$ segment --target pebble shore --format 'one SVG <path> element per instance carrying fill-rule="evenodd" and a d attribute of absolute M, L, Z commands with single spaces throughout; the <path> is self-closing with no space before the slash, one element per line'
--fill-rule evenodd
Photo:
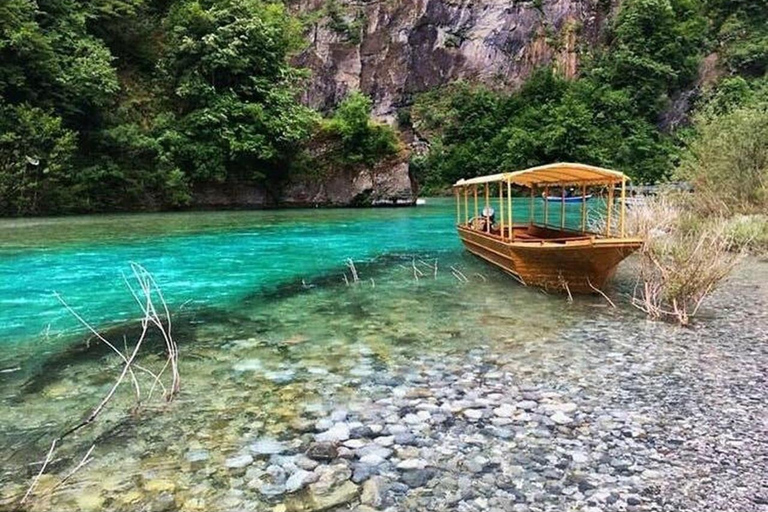
<path fill-rule="evenodd" d="M 512 354 L 496 355 L 477 347 L 460 358 L 418 358 L 380 373 L 363 363 L 357 369 L 358 398 L 333 408 L 309 407 L 284 438 L 265 437 L 251 440 L 225 461 L 232 488 L 220 505 L 233 510 L 272 510 L 276 512 L 303 512 L 327 510 L 390 511 L 414 510 L 503 511 L 578 510 L 589 511 L 768 510 L 768 407 L 766 309 L 747 311 L 735 309 L 728 321 L 689 331 L 647 321 L 616 333 L 617 323 L 596 321 L 572 333 L 594 349 L 579 353 L 580 361 L 569 361 L 570 352 L 541 359 L 540 367 L 530 367 Z M 626 339 L 620 350 L 600 351 L 601 339 Z M 725 308 L 736 305 L 726 296 L 718 306 Z"/>

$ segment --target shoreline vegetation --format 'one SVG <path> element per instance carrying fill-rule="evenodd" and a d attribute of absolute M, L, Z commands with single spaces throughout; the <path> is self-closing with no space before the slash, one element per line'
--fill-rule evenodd
<path fill-rule="evenodd" d="M 360 92 L 351 92 L 330 112 L 315 111 L 298 101 L 309 74 L 292 63 L 305 47 L 308 26 L 323 22 L 333 31 L 344 25 L 344 7 L 333 1 L 310 15 L 298 16 L 284 2 L 213 0 L 109 0 L 96 4 L 9 1 L 0 9 L 0 216 L 20 216 L 119 211 L 155 211 L 194 207 L 193 194 L 197 188 L 245 181 L 259 184 L 275 199 L 292 177 L 309 176 L 321 181 L 349 169 L 369 169 L 398 155 L 408 158 L 404 141 L 413 139 L 409 173 L 424 195 L 439 193 L 459 178 L 559 161 L 576 161 L 622 170 L 638 184 L 663 182 L 684 167 L 684 148 L 695 145 L 699 130 L 690 128 L 688 119 L 706 111 L 720 116 L 737 107 L 764 111 L 768 62 L 768 16 L 758 3 L 729 0 L 634 0 L 622 3 L 610 16 L 598 46 L 579 49 L 581 65 L 577 77 L 567 80 L 554 65 L 535 70 L 516 92 L 498 91 L 489 86 L 460 82 L 405 97 L 394 127 L 371 120 L 372 100 Z"/>

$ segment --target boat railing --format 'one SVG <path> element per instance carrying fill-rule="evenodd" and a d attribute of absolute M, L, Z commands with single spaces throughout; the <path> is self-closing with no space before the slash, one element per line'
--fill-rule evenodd
<path fill-rule="evenodd" d="M 454 186 L 456 201 L 456 224 L 489 235 L 493 235 L 491 219 L 481 215 L 481 204 L 480 189 L 484 189 L 482 200 L 484 212 L 493 204 L 499 207 L 492 212 L 498 221 L 497 236 L 506 242 L 522 238 L 514 227 L 524 224 L 595 238 L 626 238 L 627 177 L 619 172 L 581 164 L 564 164 L 548 165 L 517 172 L 500 174 L 458 181 Z M 528 199 L 528 217 L 520 220 L 520 212 L 515 212 L 514 205 L 519 201 Z M 581 201 L 565 201 L 576 187 L 580 193 Z M 566 215 L 577 203 L 580 207 L 580 216 Z M 588 201 L 604 209 L 604 213 L 587 206 Z M 545 200 L 540 197 L 551 198 L 560 197 L 560 201 Z M 553 208 L 559 209 L 559 215 L 550 215 Z M 590 199 L 594 194 L 604 199 L 604 203 L 596 198 Z M 527 190 L 525 195 L 520 194 L 521 187 Z M 486 220 L 480 224 L 474 220 L 481 218 Z M 559 238 L 573 240 L 572 236 Z M 560 192 L 556 196 L 551 192 Z M 471 206 L 475 210 L 471 215 Z"/>

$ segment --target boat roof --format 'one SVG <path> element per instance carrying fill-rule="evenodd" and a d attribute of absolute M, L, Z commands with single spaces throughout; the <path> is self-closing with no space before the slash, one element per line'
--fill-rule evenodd
<path fill-rule="evenodd" d="M 455 183 L 453 187 L 499 182 L 507 182 L 528 187 L 543 185 L 606 184 L 614 184 L 630 179 L 621 172 L 584 164 L 574 163 L 553 163 L 514 172 L 503 173 L 460 180 Z"/>

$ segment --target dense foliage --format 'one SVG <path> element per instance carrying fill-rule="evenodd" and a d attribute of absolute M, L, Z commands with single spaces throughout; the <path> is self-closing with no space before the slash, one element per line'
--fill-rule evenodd
<path fill-rule="evenodd" d="M 195 189 L 211 182 L 257 180 L 278 185 L 292 173 L 318 166 L 310 147 L 319 141 L 327 148 L 322 163 L 332 166 L 371 166 L 400 152 L 400 143 L 391 128 L 370 121 L 371 100 L 357 93 L 346 99 L 328 119 L 297 101 L 307 73 L 290 65 L 290 56 L 302 47 L 302 26 L 280 0 L 5 0 L 0 3 L 0 215 L 14 215 L 169 208 L 187 205 Z M 428 191 L 437 191 L 459 177 L 560 160 L 575 160 L 619 168 L 630 173 L 637 181 L 652 182 L 667 177 L 679 160 L 680 135 L 658 128 L 671 99 L 692 87 L 703 55 L 718 52 L 716 87 L 704 96 L 717 116 L 766 94 L 765 75 L 768 68 L 768 11 L 763 0 L 624 0 L 610 22 L 601 46 L 582 50 L 581 78 L 567 82 L 553 69 L 540 69 L 515 95 L 461 83 L 421 95 L 402 118 L 430 141 L 431 152 L 413 158 L 413 171 Z M 332 29 L 354 43 L 360 36 L 362 13 L 335 0 L 326 0 L 318 10 Z"/>
<path fill-rule="evenodd" d="M 370 101 L 358 94 L 343 104 L 332 120 L 322 124 L 320 115 L 297 101 L 306 73 L 289 65 L 289 56 L 303 45 L 302 26 L 281 2 L 258 0 L 100 0 L 92 3 L 75 0 L 8 0 L 0 5 L 0 215 L 16 215 L 184 206 L 196 184 L 241 179 L 279 182 L 286 178 L 298 148 L 319 130 L 341 139 L 339 160 L 342 165 L 370 165 L 398 147 L 394 132 L 369 121 Z"/>
<path fill-rule="evenodd" d="M 743 54 L 749 53 L 749 71 L 757 76 L 766 72 L 758 64 L 765 40 L 755 35 L 765 31 L 765 8 L 752 8 L 760 2 L 718 0 L 628 0 L 622 3 L 605 36 L 605 45 L 581 56 L 585 65 L 578 80 L 564 80 L 554 68 L 539 69 L 515 94 L 500 93 L 484 88 L 461 83 L 418 96 L 410 112 L 416 132 L 430 141 L 431 149 L 426 155 L 413 157 L 414 170 L 428 192 L 438 192 L 458 178 L 508 169 L 516 169 L 556 161 L 578 161 L 624 170 L 638 182 L 653 183 L 669 177 L 679 160 L 679 134 L 662 129 L 661 117 L 673 97 L 694 86 L 700 63 L 708 47 L 721 47 L 720 40 L 728 39 L 723 57 L 732 74 L 745 71 Z M 745 36 L 732 36 L 727 27 L 735 23 L 739 20 Z M 736 102 L 742 101 L 743 91 L 732 91 Z M 753 16 L 764 21 L 752 23 Z"/>
<path fill-rule="evenodd" d="M 768 97 L 748 99 L 745 104 L 729 107 L 718 101 L 714 101 L 695 118 L 695 136 L 687 143 L 677 175 L 681 178 L 691 181 L 696 188 L 699 208 L 705 208 L 711 213 L 730 215 L 736 213 L 768 213 Z"/>

